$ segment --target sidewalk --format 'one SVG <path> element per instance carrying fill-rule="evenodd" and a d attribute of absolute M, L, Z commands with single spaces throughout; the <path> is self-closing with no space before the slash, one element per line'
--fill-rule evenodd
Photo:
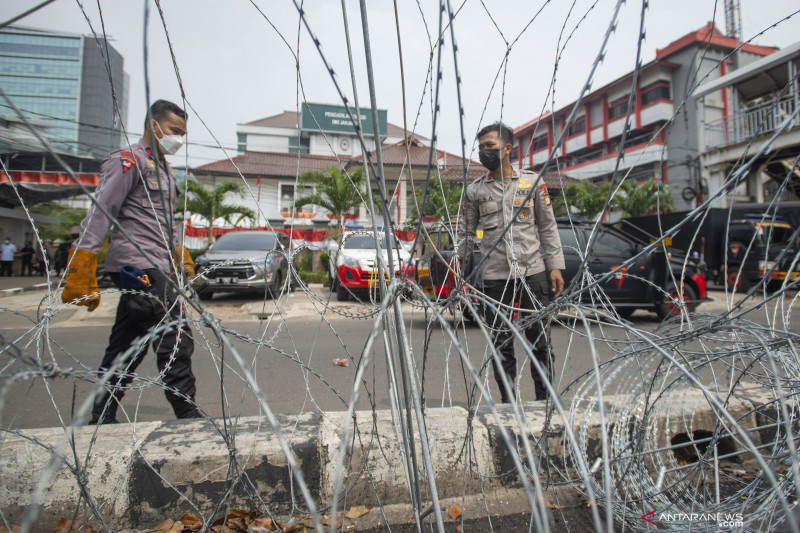
<path fill-rule="evenodd" d="M 14 277 L 0 277 L 0 298 L 25 292 L 37 290 L 47 290 L 47 277 L 43 276 L 26 276 L 24 277 L 16 276 Z M 50 278 L 51 283 L 55 286 L 61 278 L 59 276 L 51 275 Z"/>

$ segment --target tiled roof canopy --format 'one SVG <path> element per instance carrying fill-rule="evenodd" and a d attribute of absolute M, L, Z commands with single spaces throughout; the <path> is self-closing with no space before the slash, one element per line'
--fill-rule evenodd
<path fill-rule="evenodd" d="M 197 167 L 192 169 L 193 173 L 203 175 L 238 175 L 240 171 L 245 176 L 260 176 L 264 178 L 279 178 L 288 177 L 293 178 L 308 171 L 322 171 L 331 166 L 344 166 L 350 161 L 350 157 L 342 156 L 337 157 L 331 156 L 269 152 L 244 152 L 246 153 L 235 157 L 230 160 L 222 160 Z"/>

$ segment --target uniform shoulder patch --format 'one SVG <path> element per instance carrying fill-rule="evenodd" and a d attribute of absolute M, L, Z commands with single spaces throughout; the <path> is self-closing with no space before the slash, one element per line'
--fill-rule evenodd
<path fill-rule="evenodd" d="M 539 191 L 541 195 L 544 202 L 545 206 L 551 206 L 551 200 L 549 194 L 549 192 L 545 183 L 543 183 L 539 185 Z"/>
<path fill-rule="evenodd" d="M 123 173 L 130 169 L 131 167 L 135 166 L 137 161 L 139 161 L 139 157 L 128 150 L 120 152 L 120 156 L 123 172 Z"/>

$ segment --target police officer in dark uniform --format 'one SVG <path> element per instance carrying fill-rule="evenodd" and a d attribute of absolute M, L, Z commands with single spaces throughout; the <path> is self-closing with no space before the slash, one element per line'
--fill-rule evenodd
<path fill-rule="evenodd" d="M 130 147 L 110 154 L 103 163 L 95 199 L 115 220 L 109 220 L 93 203 L 81 225 L 81 234 L 70 251 L 62 301 L 85 306 L 92 312 L 100 302 L 96 278 L 97 254 L 113 222 L 105 268 L 119 288 L 139 290 L 121 295 L 108 344 L 99 372 L 103 376 L 112 371 L 105 385 L 107 390 L 95 400 L 90 424 L 117 422 L 116 413 L 118 405 L 148 349 L 147 343 L 138 352 L 130 349 L 155 326 L 157 332 L 152 341 L 166 396 L 178 418 L 192 418 L 201 416 L 194 401 L 196 389 L 190 361 L 195 345 L 169 277 L 176 283 L 182 272 L 189 277 L 194 277 L 194 263 L 181 245 L 176 247 L 177 229 L 173 216 L 178 194 L 175 176 L 164 156 L 174 154 L 183 144 L 187 115 L 178 105 L 159 99 L 151 105 L 146 121 L 144 136 Z M 121 228 L 135 241 L 136 246 L 121 233 Z"/>
<path fill-rule="evenodd" d="M 532 321 L 524 310 L 541 309 L 562 293 L 565 284 L 561 273 L 565 264 L 556 222 L 546 185 L 535 172 L 514 170 L 509 159 L 513 146 L 513 132 L 508 126 L 498 122 L 482 128 L 476 137 L 479 142 L 479 160 L 490 172 L 468 185 L 458 226 L 459 254 L 465 265 L 467 250 L 471 250 L 479 225 L 484 229 L 480 245 L 483 258 L 483 292 L 507 317 L 512 313 L 511 308 L 520 308 L 520 319 L 529 321 L 524 331 L 533 353 L 552 381 L 552 352 L 549 336 L 549 327 L 544 320 Z M 491 306 L 486 306 L 485 319 L 492 332 L 494 345 L 498 352 L 500 364 L 493 360 L 494 375 L 500 389 L 502 403 L 509 403 L 513 397 L 517 365 L 514 350 L 514 339 L 509 328 Z M 531 365 L 537 400 L 547 399 L 547 388 L 535 367 Z M 504 237 L 499 237 L 518 209 L 519 214 Z M 509 382 L 510 392 L 504 387 L 503 373 Z M 532 188 L 534 193 L 526 200 Z"/>

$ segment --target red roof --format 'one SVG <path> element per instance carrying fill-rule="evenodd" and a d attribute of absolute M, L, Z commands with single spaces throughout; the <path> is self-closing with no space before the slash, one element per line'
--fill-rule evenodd
<path fill-rule="evenodd" d="M 409 137 L 408 141 L 402 141 L 382 148 L 382 157 L 384 165 L 396 166 L 409 165 L 417 168 L 422 167 L 427 168 L 431 154 L 431 147 L 422 144 L 418 138 Z M 450 181 L 463 179 L 463 158 L 448 152 L 437 150 L 432 163 L 435 170 L 437 163 L 437 159 L 441 157 L 445 166 L 439 170 L 443 179 Z M 470 181 L 485 173 L 485 169 L 478 162 L 469 161 L 468 180 Z M 374 162 L 375 155 L 374 151 L 369 153 Z M 408 142 L 408 150 L 405 149 Z"/>
<path fill-rule="evenodd" d="M 665 48 L 657 49 L 656 54 L 657 59 L 665 58 L 677 52 L 690 45 L 698 42 L 730 49 L 735 49 L 739 44 L 735 38 L 726 36 L 715 26 L 713 22 L 709 21 L 704 27 L 690 33 L 669 44 Z M 778 48 L 749 44 L 742 44 L 741 50 L 750 53 L 757 55 L 766 56 L 772 54 Z"/>
<path fill-rule="evenodd" d="M 190 169 L 194 174 L 209 175 L 219 174 L 228 175 L 236 175 L 240 172 L 246 176 L 260 176 L 264 178 L 277 178 L 288 177 L 293 178 L 307 171 L 322 171 L 331 166 L 345 165 L 350 161 L 350 157 L 342 156 L 337 157 L 317 155 L 269 152 L 244 152 L 246 153 L 235 157 L 230 160 L 221 160 Z"/>
<path fill-rule="evenodd" d="M 299 122 L 299 113 L 294 111 L 284 111 L 283 113 L 267 117 L 246 123 L 248 125 L 267 127 L 286 128 L 298 128 Z"/>

